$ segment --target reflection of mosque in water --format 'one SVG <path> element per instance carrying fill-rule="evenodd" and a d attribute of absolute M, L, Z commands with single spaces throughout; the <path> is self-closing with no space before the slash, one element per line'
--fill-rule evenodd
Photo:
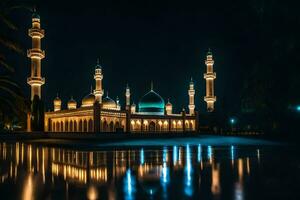
<path fill-rule="evenodd" d="M 68 187 L 85 187 L 88 199 L 96 199 L 99 191 L 98 187 L 107 187 L 100 194 L 106 193 L 108 199 L 113 199 L 117 198 L 116 194 L 118 183 L 122 183 L 122 193 L 126 199 L 132 199 L 137 191 L 138 186 L 145 194 L 154 195 L 158 190 L 162 191 L 163 197 L 166 198 L 170 195 L 167 191 L 170 184 L 175 173 L 181 173 L 182 181 L 180 187 L 185 195 L 192 196 L 196 187 L 200 187 L 203 184 L 209 184 L 211 195 L 217 196 L 222 192 L 221 181 L 222 169 L 225 174 L 231 172 L 234 177 L 234 194 L 235 199 L 243 199 L 243 184 L 244 176 L 249 175 L 253 167 L 257 167 L 260 161 L 260 153 L 257 149 L 257 156 L 253 157 L 239 157 L 234 146 L 230 147 L 228 151 L 231 161 L 224 163 L 220 158 L 217 151 L 211 146 L 181 146 L 165 147 L 160 150 L 152 150 L 144 148 L 134 150 L 96 151 L 79 151 L 59 148 L 37 147 L 20 143 L 13 144 L 0 143 L 0 160 L 2 168 L 0 176 L 0 185 L 9 180 L 17 180 L 21 173 L 26 172 L 26 178 L 24 182 L 22 194 L 24 198 L 34 195 L 34 188 L 43 184 L 55 185 L 62 180 L 68 197 Z"/>

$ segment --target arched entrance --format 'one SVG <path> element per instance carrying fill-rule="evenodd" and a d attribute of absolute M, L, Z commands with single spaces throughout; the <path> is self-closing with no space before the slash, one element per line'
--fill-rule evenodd
<path fill-rule="evenodd" d="M 153 122 L 150 122 L 149 127 L 149 131 L 151 132 L 155 132 L 155 122 L 151 121 Z"/>
<path fill-rule="evenodd" d="M 104 121 L 103 124 L 103 131 L 106 132 L 108 131 L 108 125 L 106 121 Z"/>
<path fill-rule="evenodd" d="M 114 132 L 114 126 L 113 122 L 110 122 L 109 126 L 109 130 L 110 132 Z"/>
<path fill-rule="evenodd" d="M 88 130 L 89 132 L 93 132 L 93 121 L 91 118 L 88 123 Z"/>

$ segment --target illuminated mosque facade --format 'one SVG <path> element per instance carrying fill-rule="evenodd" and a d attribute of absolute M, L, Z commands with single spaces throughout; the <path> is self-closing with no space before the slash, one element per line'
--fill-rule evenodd
<path fill-rule="evenodd" d="M 195 111 L 195 92 L 193 79 L 191 79 L 187 93 L 189 100 L 188 111 L 183 110 L 179 113 L 173 113 L 173 106 L 169 100 L 167 102 L 154 90 L 152 84 L 150 90 L 142 97 L 136 106 L 131 100 L 131 92 L 128 84 L 124 92 L 126 106 L 122 109 L 119 99 L 114 100 L 108 96 L 104 96 L 104 89 L 102 83 L 104 76 L 103 70 L 98 60 L 93 77 L 95 81 L 95 89 L 90 91 L 90 93 L 83 98 L 80 105 L 72 98 L 67 103 L 67 109 L 62 110 L 62 100 L 57 96 L 53 102 L 53 111 L 46 112 L 44 116 L 44 131 L 49 132 L 197 132 L 199 120 L 197 111 Z M 40 26 L 40 17 L 35 12 L 32 17 L 32 28 L 30 28 L 28 33 L 32 40 L 32 49 L 28 50 L 28 56 L 31 60 L 31 76 L 27 79 L 27 83 L 31 86 L 31 100 L 36 96 L 41 97 L 41 86 L 45 83 L 45 79 L 41 75 L 41 60 L 45 57 L 45 53 L 41 48 L 41 40 L 44 36 L 44 31 Z M 204 74 L 204 79 L 206 79 L 206 95 L 204 98 L 207 104 L 207 110 L 211 113 L 214 109 L 214 104 L 216 100 L 214 93 L 214 80 L 216 77 L 213 67 L 214 61 L 211 53 L 209 50 L 205 63 L 207 67 L 207 73 Z"/>

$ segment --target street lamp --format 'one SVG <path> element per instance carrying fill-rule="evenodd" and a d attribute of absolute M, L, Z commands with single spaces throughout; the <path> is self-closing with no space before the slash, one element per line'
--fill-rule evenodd
<path fill-rule="evenodd" d="M 236 123 L 236 119 L 232 117 L 233 118 L 229 118 L 231 119 L 229 120 L 231 125 L 234 125 Z"/>
<path fill-rule="evenodd" d="M 236 118 L 232 117 L 229 119 L 229 122 L 231 126 L 231 130 L 233 133 L 234 129 L 234 125 L 235 125 L 237 121 Z"/>

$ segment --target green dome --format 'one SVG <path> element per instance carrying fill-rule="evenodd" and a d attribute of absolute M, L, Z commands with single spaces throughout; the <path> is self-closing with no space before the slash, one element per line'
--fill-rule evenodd
<path fill-rule="evenodd" d="M 151 90 L 142 97 L 138 105 L 139 107 L 139 111 L 141 114 L 158 115 L 164 115 L 165 102 L 161 96 L 152 90 Z"/>

